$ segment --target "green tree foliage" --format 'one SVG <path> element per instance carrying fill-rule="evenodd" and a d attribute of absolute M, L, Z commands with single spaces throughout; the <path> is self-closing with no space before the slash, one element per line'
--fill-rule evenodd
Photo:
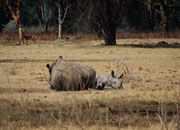
<path fill-rule="evenodd" d="M 142 2 L 137 1 L 139 0 L 128 0 L 130 1 L 126 1 L 124 7 L 124 11 L 125 13 L 123 17 L 124 17 L 127 22 L 129 26 L 129 28 L 136 30 L 148 30 L 149 27 L 147 23 L 148 23 L 148 16 L 146 7 L 144 3 Z"/>
<path fill-rule="evenodd" d="M 38 20 L 36 8 L 36 1 L 34 0 L 28 1 L 30 0 L 24 0 L 22 4 L 23 4 L 22 11 L 22 21 L 23 25 L 27 26 L 38 25 Z"/>
<path fill-rule="evenodd" d="M 3 7 L 2 2 L 0 5 L 0 32 L 2 32 L 2 30 L 4 27 L 4 25 L 8 23 L 11 17 L 10 16 L 9 12 Z"/>
<path fill-rule="evenodd" d="M 78 32 L 86 33 L 101 32 L 101 34 L 97 33 L 105 38 L 105 42 L 109 44 L 116 44 L 116 33 L 115 29 L 123 29 L 141 31 L 147 31 L 151 32 L 156 31 L 162 31 L 166 33 L 172 30 L 180 29 L 180 0 L 95 0 L 86 0 L 88 1 L 80 0 L 66 0 L 60 0 L 62 2 L 61 6 L 63 15 L 65 10 L 67 6 L 73 4 L 68 10 L 66 17 L 63 22 L 62 31 L 66 33 L 80 33 Z M 59 0 L 24 0 L 22 2 L 21 15 L 21 19 L 23 26 L 37 26 L 44 27 L 44 31 L 48 32 L 48 26 L 55 26 L 58 30 L 58 4 Z M 11 20 L 11 15 L 3 5 L 4 0 L 0 0 L 0 33 L 3 27 Z M 9 3 L 16 9 L 16 1 L 12 0 L 9 0 Z"/>
<path fill-rule="evenodd" d="M 39 1 L 35 0 L 29 1 L 30 0 L 25 0 L 23 4 L 24 5 L 23 22 L 26 26 L 39 25 L 41 28 L 44 24 L 45 30 L 45 32 L 48 32 L 48 28 L 50 24 L 51 26 L 52 14 L 51 8 L 51 4 L 50 2 L 52 1 L 46 0 L 37 0 Z"/>
<path fill-rule="evenodd" d="M 10 20 L 7 24 L 3 26 L 3 32 L 18 32 L 18 29 L 16 24 L 14 20 Z"/>

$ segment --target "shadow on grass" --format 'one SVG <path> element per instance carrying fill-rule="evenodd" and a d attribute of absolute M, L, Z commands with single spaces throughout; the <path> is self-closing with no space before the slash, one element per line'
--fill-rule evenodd
<path fill-rule="evenodd" d="M 180 48 L 180 43 L 175 43 L 171 44 L 159 44 L 161 45 L 155 44 L 125 44 L 119 45 L 117 46 L 124 47 L 131 47 L 144 48 Z"/>
<path fill-rule="evenodd" d="M 23 63 L 36 62 L 43 63 L 52 62 L 56 60 L 57 59 L 0 59 L 0 63 Z M 73 62 L 115 62 L 119 60 L 120 59 L 69 59 L 64 61 Z"/>

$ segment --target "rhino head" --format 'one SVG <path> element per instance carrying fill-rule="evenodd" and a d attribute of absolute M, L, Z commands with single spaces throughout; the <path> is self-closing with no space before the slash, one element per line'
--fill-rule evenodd
<path fill-rule="evenodd" d="M 53 85 L 51 83 L 51 79 L 52 75 L 51 75 L 53 70 L 56 65 L 63 62 L 66 62 L 64 61 L 62 56 L 59 56 L 58 60 L 55 61 L 52 65 L 48 64 L 46 64 L 47 69 L 48 68 L 50 76 L 50 80 L 48 80 L 49 85 L 50 83 L 51 89 L 54 89 Z"/>
<path fill-rule="evenodd" d="M 123 74 L 122 74 L 119 76 L 115 76 L 114 70 L 113 72 L 112 70 L 111 74 L 105 75 L 101 75 L 97 77 L 97 89 L 102 90 L 105 88 L 112 88 L 117 89 L 122 88 L 122 81 L 121 80 L 123 76 Z"/>
<path fill-rule="evenodd" d="M 110 77 L 109 75 L 108 86 L 116 89 L 116 88 L 120 89 L 118 88 L 122 88 L 122 81 L 121 80 L 123 76 L 123 74 L 119 75 L 121 76 L 116 77 L 118 76 L 115 76 L 114 70 L 113 72 L 112 70 L 111 75 Z"/>

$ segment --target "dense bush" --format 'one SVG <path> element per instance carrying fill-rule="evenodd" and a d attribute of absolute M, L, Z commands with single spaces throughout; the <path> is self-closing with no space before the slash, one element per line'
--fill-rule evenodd
<path fill-rule="evenodd" d="M 3 31 L 4 32 L 18 32 L 18 29 L 16 24 L 14 20 L 11 20 L 4 26 Z"/>

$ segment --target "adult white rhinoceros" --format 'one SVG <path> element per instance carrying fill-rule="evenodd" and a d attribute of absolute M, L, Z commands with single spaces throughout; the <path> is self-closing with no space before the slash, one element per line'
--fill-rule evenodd
<path fill-rule="evenodd" d="M 54 89 L 58 91 L 75 91 L 84 90 L 90 88 L 94 88 L 95 90 L 96 74 L 95 70 L 87 66 L 76 64 L 70 63 L 63 60 L 62 56 L 59 56 L 58 60 L 57 60 L 51 65 L 48 64 L 46 65 L 49 70 L 50 75 L 50 79 L 49 84 L 50 82 L 51 89 Z"/>

